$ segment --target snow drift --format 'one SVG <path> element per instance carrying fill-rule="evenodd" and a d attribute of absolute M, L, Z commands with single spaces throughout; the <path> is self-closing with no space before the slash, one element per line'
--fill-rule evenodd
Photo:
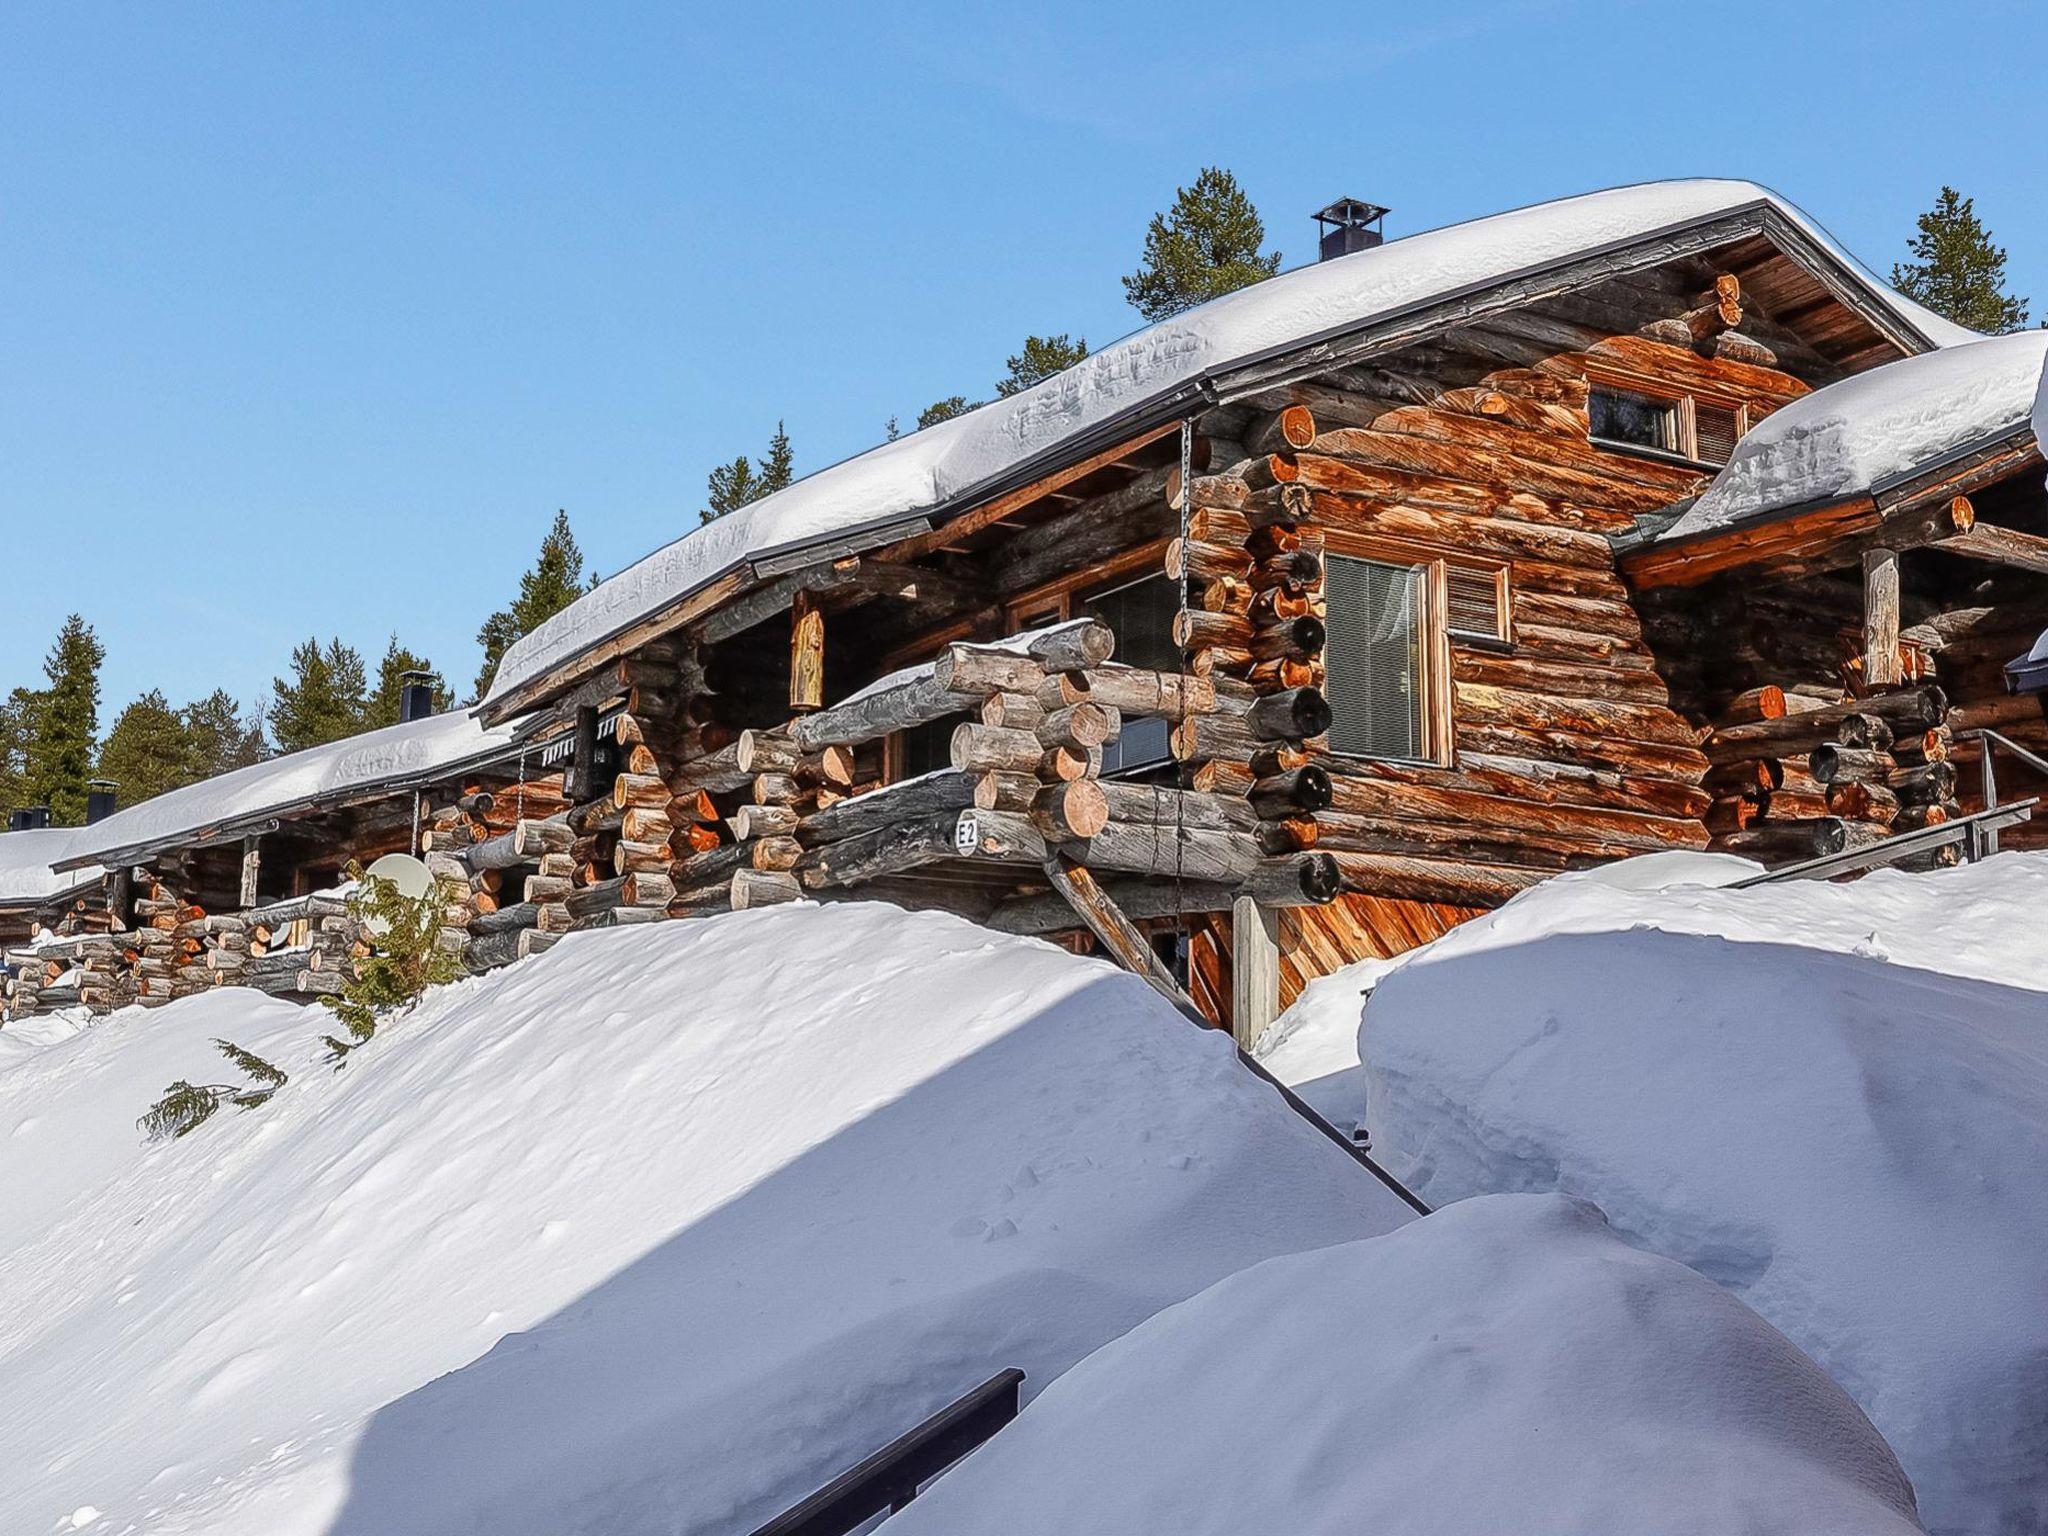
<path fill-rule="evenodd" d="M 1627 1247 L 1588 1204 L 1544 1195 L 1467 1201 L 1381 1238 L 1270 1260 L 1162 1313 L 1069 1371 L 1002 1433 L 884 1527 L 892 1535 L 1057 1532 L 1073 1536 L 1177 1536 L 1384 1531 L 1423 1536 L 1515 1531 L 1530 1536 L 1647 1536 L 1675 1532 L 1866 1536 L 1917 1531 L 1911 1489 L 1888 1448 L 1846 1395 L 1788 1341 L 1720 1289 L 1673 1262 Z"/>
<path fill-rule="evenodd" d="M 743 1532 L 1000 1367 L 1023 1367 L 1032 1391 L 1150 1314 L 1266 1257 L 1389 1231 L 1408 1212 L 1234 1063 L 1228 1039 L 1192 1030 L 1139 981 L 1037 942 L 999 937 L 950 917 L 849 904 L 574 935 L 543 958 L 440 992 L 332 1073 L 317 1058 L 325 1016 L 235 989 L 117 1016 L 39 1049 L 0 1052 L 0 1296 L 0 1531 L 232 1536 Z M 133 1120 L 172 1077 L 233 1080 L 208 1041 L 220 1034 L 294 1074 L 269 1106 L 221 1115 L 182 1141 L 145 1148 Z"/>
<path fill-rule="evenodd" d="M 1737 892 L 1698 884 L 1647 889 L 1655 864 L 1549 881 L 1380 974 L 1360 1033 L 1364 1114 L 1376 1152 L 1432 1205 L 1494 1191 L 1566 1191 L 1596 1201 L 1625 1236 L 1721 1281 L 1815 1357 L 1870 1415 L 1911 1474 L 1930 1531 L 1995 1533 L 2048 1527 L 2048 1189 L 2037 1176 L 2048 1154 L 2048 957 L 2038 917 L 2048 902 L 2048 855 L 2014 854 L 1926 876 L 1881 872 L 1850 885 L 1784 884 Z M 1325 1068 L 1343 983 L 1333 977 L 1325 998 L 1268 1059 L 1285 1078 L 1319 1049 Z M 1721 879 L 1741 861 L 1690 857 L 1661 867 L 1666 877 Z M 1326 1073 L 1319 1092 L 1327 1104 L 1345 1082 Z"/>

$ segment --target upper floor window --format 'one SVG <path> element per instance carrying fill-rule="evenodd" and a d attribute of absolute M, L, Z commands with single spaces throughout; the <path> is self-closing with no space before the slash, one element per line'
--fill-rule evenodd
<path fill-rule="evenodd" d="M 1589 391 L 1589 432 L 1594 444 L 1669 455 L 1695 463 L 1725 465 L 1747 426 L 1745 407 L 1685 394 L 1666 396 L 1650 392 L 1597 384 Z"/>

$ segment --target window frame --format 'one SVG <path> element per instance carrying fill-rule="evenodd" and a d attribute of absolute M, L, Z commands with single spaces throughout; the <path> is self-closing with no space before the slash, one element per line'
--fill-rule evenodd
<path fill-rule="evenodd" d="M 1733 444 L 1737 446 L 1754 423 L 1748 401 L 1739 396 L 1695 388 L 1617 370 L 1588 370 L 1588 443 L 1597 450 L 1714 472 L 1726 467 L 1727 462 L 1702 459 L 1698 453 L 1697 412 L 1701 404 L 1732 413 L 1735 425 Z M 1596 393 L 1630 397 L 1673 409 L 1677 450 L 1669 450 L 1596 435 L 1591 430 L 1591 396 Z"/>
<path fill-rule="evenodd" d="M 1353 752 L 1337 748 L 1332 737 L 1324 737 L 1329 755 L 1354 761 L 1448 768 L 1455 765 L 1454 693 L 1452 675 L 1452 637 L 1448 625 L 1447 572 L 1451 562 L 1442 551 L 1401 541 L 1383 539 L 1331 528 L 1325 530 L 1325 555 L 1420 571 L 1421 610 L 1416 685 L 1420 703 L 1419 720 L 1421 756 Z M 1325 625 L 1333 629 L 1337 618 L 1325 608 Z M 1504 581 L 1508 570 L 1503 566 L 1500 573 Z"/>

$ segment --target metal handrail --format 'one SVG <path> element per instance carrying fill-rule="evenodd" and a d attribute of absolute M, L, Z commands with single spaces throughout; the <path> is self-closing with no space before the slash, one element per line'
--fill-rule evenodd
<path fill-rule="evenodd" d="M 921 1486 L 955 1463 L 1016 1418 L 1024 1372 L 1013 1368 L 998 1373 L 843 1473 L 788 1510 L 756 1529 L 752 1536 L 846 1536 L 878 1513 L 899 1510 L 915 1498 Z"/>
<path fill-rule="evenodd" d="M 2048 775 L 2048 761 L 1992 728 L 1980 727 L 1961 733 L 1961 740 L 1977 740 L 1982 744 L 1979 759 L 1981 791 L 1985 810 L 1994 810 L 1999 806 L 1993 752 L 1994 745 L 2001 746 L 2041 774 Z M 1986 831 L 1984 853 L 1998 852 L 1998 832 L 1995 826 Z"/>

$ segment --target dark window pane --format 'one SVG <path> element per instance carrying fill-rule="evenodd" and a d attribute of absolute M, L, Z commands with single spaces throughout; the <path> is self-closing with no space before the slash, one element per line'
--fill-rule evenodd
<path fill-rule="evenodd" d="M 898 760 L 900 766 L 899 779 L 909 779 L 952 766 L 950 744 L 954 730 L 965 716 L 950 716 L 945 718 L 906 729 L 900 733 Z"/>
<path fill-rule="evenodd" d="M 1590 430 L 1592 438 L 1673 452 L 1678 452 L 1676 406 L 1670 402 L 1605 390 L 1593 390 L 1589 399 Z"/>
<path fill-rule="evenodd" d="M 1422 570 L 1334 555 L 1326 561 L 1327 643 L 1325 656 L 1329 702 L 1332 710 L 1331 747 L 1339 753 L 1412 759 L 1424 756 L 1421 674 Z"/>
<path fill-rule="evenodd" d="M 1161 574 L 1086 599 L 1077 607 L 1077 617 L 1092 617 L 1108 624 L 1117 637 L 1114 661 L 1149 670 L 1179 673 L 1183 659 L 1172 638 L 1172 623 L 1179 606 L 1179 585 Z M 1170 756 L 1168 722 L 1151 719 L 1127 719 L 1119 739 L 1105 746 L 1102 773 L 1111 774 L 1166 762 Z"/>

